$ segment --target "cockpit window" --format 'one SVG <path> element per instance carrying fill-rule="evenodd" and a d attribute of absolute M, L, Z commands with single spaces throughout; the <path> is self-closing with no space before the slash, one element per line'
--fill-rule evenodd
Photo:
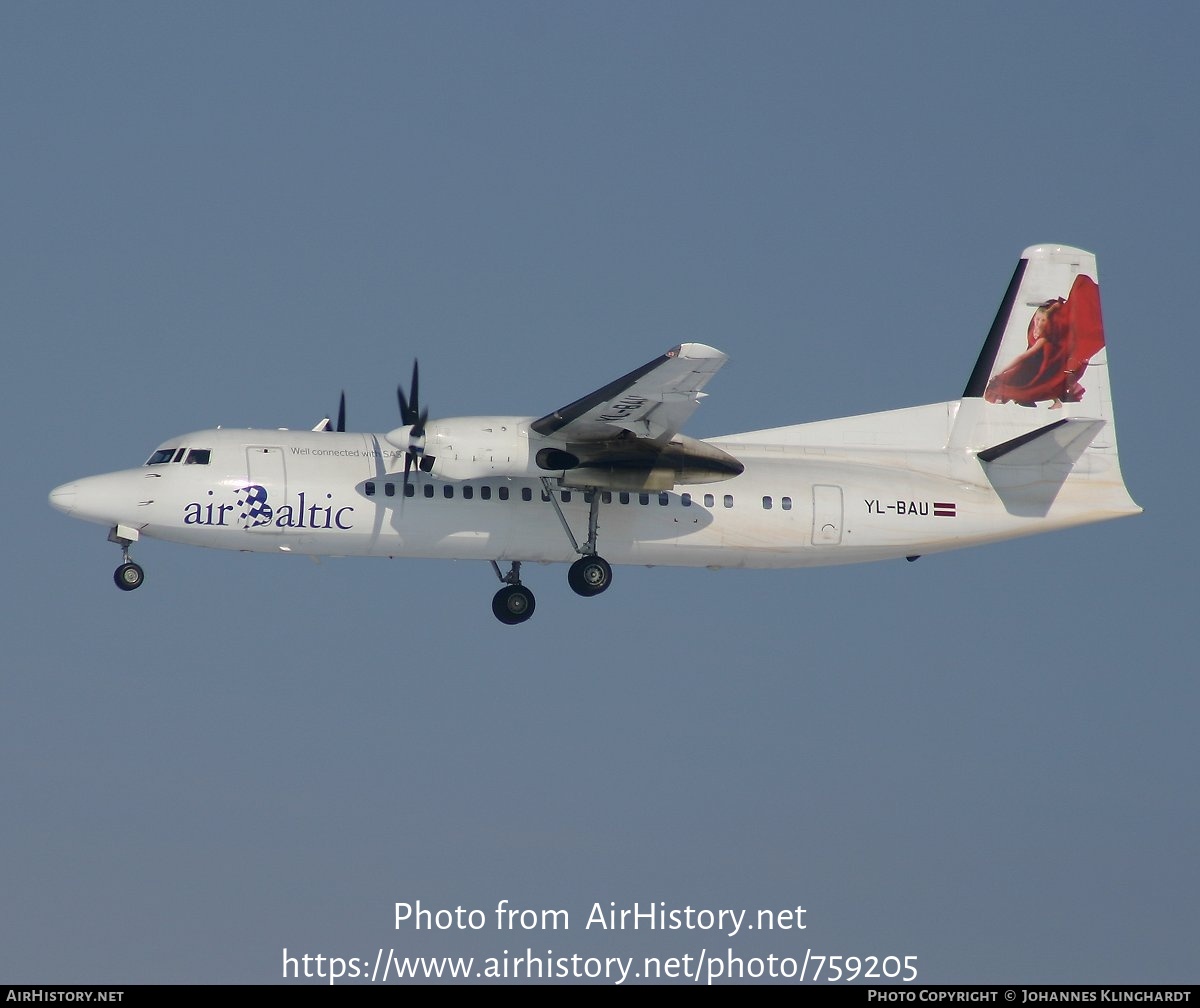
<path fill-rule="evenodd" d="M 148 466 L 165 464 L 170 462 L 175 453 L 176 448 L 165 448 L 155 451 L 145 464 Z"/>
<path fill-rule="evenodd" d="M 184 464 L 197 464 L 206 465 L 210 463 L 211 449 L 190 449 L 187 455 Z"/>

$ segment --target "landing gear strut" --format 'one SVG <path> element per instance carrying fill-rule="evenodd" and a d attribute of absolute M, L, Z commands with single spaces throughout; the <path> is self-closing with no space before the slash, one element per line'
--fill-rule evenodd
<path fill-rule="evenodd" d="M 129 554 L 129 547 L 134 540 L 121 535 L 118 527 L 114 527 L 109 533 L 108 540 L 121 546 L 122 554 L 122 564 L 114 571 L 114 581 L 118 588 L 124 591 L 132 591 L 140 587 L 144 580 L 144 572 L 141 566 L 133 562 Z"/>
<path fill-rule="evenodd" d="M 548 477 L 541 477 L 544 489 L 575 551 L 582 556 L 571 565 L 568 574 L 568 583 L 575 593 L 584 597 L 591 597 L 602 593 L 611 585 L 612 571 L 610 564 L 596 553 L 599 508 L 601 491 L 594 487 L 586 491 L 590 496 L 588 523 L 588 537 L 583 546 L 579 545 L 564 516 L 553 487 Z"/>
<path fill-rule="evenodd" d="M 612 579 L 611 565 L 596 552 L 600 490 L 590 487 L 586 492 L 589 496 L 588 535 L 585 543 L 580 546 L 564 516 L 555 489 L 549 477 L 541 477 L 544 490 L 574 550 L 581 556 L 569 567 L 568 584 L 575 593 L 583 597 L 590 597 L 600 594 L 610 586 Z M 490 561 L 497 577 L 504 585 L 495 595 L 492 602 L 493 613 L 499 621 L 507 625 L 523 623 L 533 615 L 535 604 L 533 593 L 520 582 L 521 561 L 512 561 L 506 574 L 502 573 L 497 561 Z"/>
<path fill-rule="evenodd" d="M 535 599 L 533 593 L 521 583 L 519 574 L 521 561 L 513 561 L 507 574 L 501 574 L 499 566 L 494 560 L 490 562 L 498 578 L 505 584 L 495 595 L 492 602 L 493 613 L 499 621 L 507 625 L 516 625 L 524 622 L 532 616 L 535 609 Z"/>

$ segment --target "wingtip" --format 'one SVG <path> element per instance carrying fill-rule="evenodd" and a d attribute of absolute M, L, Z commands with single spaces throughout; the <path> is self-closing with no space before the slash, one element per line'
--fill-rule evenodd
<path fill-rule="evenodd" d="M 677 356 L 689 359 L 727 359 L 727 355 L 718 349 L 701 343 L 682 343 L 669 353 L 673 356 Z"/>

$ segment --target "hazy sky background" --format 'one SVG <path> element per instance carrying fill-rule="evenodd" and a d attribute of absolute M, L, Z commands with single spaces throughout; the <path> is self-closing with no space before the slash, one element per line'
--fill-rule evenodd
<path fill-rule="evenodd" d="M 556 955 L 917 956 L 920 983 L 1184 983 L 1198 979 L 1197 774 L 1195 327 L 1200 12 L 1188 4 L 866 3 L 10 3 L 0 4 L 0 305 L 4 332 L 8 539 L 0 736 L 0 983 L 282 983 L 282 949 L 294 955 Z M 385 431 L 398 424 L 394 388 L 420 356 L 423 395 L 435 415 L 547 412 L 687 340 L 730 354 L 686 433 L 705 436 L 952 399 L 961 392 L 1021 249 L 1038 241 L 1074 244 L 1098 253 L 1123 470 L 1142 517 L 909 563 L 763 573 L 621 568 L 605 596 L 575 597 L 560 566 L 526 569 L 538 614 L 516 629 L 491 617 L 494 576 L 485 563 L 295 559 L 138 544 L 146 586 L 127 595 L 112 585 L 119 552 L 102 529 L 51 511 L 45 494 L 67 479 L 140 464 L 162 439 L 212 425 L 311 428 L 347 391 L 351 429 Z M 604 931 L 583 926 L 594 903 L 621 908 L 805 909 L 806 931 Z M 502 898 L 519 908 L 568 910 L 569 931 L 396 930 L 394 903 L 491 911 Z"/>

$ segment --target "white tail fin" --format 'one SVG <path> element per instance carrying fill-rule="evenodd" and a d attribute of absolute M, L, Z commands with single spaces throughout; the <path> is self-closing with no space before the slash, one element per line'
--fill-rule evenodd
<path fill-rule="evenodd" d="M 1010 509 L 1023 513 L 1045 513 L 1068 477 L 1078 477 L 1095 484 L 1094 503 L 1121 514 L 1140 510 L 1129 497 L 1120 474 L 1096 260 L 1094 254 L 1067 246 L 1039 245 L 1025 249 L 964 392 L 949 445 L 974 453 Z"/>

